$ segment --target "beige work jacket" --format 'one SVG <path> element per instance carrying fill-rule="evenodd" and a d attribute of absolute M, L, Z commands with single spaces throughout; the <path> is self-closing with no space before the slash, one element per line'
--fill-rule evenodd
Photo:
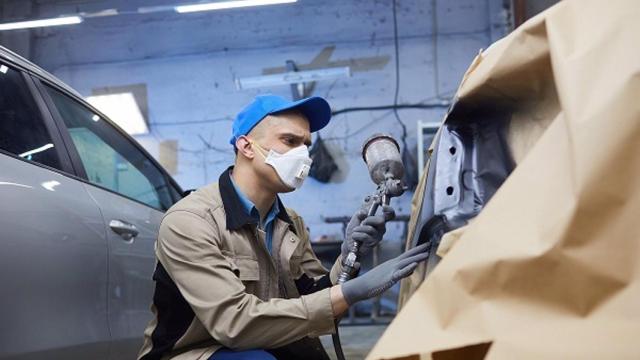
<path fill-rule="evenodd" d="M 279 204 L 280 211 L 274 223 L 272 241 L 272 256 L 267 250 L 264 239 L 265 234 L 244 209 L 230 179 L 231 167 L 220 178 L 219 183 L 201 188 L 180 201 L 168 210 L 162 221 L 156 246 L 157 265 L 154 275 L 156 287 L 151 308 L 154 317 L 144 332 L 144 344 L 137 359 L 206 359 L 222 347 L 233 349 L 268 349 L 277 348 L 306 337 L 315 337 L 334 332 L 334 319 L 329 291 L 341 269 L 339 258 L 329 274 L 312 251 L 307 231 L 301 218 L 293 211 Z"/>

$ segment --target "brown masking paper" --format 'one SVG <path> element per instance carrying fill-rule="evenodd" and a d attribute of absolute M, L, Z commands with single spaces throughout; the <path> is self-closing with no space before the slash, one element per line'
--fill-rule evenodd
<path fill-rule="evenodd" d="M 518 165 L 484 209 L 447 248 L 442 260 L 410 298 L 369 355 L 370 359 L 640 359 L 640 3 L 636 0 L 563 0 L 557 5 L 538 15 L 478 56 L 457 91 L 456 101 L 481 106 L 509 107 L 512 117 L 509 141 Z"/>

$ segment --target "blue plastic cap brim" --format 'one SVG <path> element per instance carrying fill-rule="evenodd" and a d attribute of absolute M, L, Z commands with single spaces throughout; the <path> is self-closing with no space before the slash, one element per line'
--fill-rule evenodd
<path fill-rule="evenodd" d="M 315 132 L 320 130 L 328 124 L 331 118 L 331 108 L 327 101 L 319 97 L 312 97 L 299 100 L 290 105 L 270 112 L 269 116 L 291 110 L 298 110 L 308 119 L 310 126 L 310 132 Z"/>

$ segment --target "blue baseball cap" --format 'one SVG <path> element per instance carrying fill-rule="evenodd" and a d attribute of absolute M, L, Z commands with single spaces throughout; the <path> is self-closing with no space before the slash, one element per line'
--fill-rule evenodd
<path fill-rule="evenodd" d="M 276 95 L 268 94 L 258 96 L 237 115 L 232 127 L 232 136 L 230 140 L 230 144 L 234 145 L 237 138 L 243 135 L 247 135 L 256 125 L 268 115 L 272 115 L 289 110 L 298 110 L 308 119 L 310 126 L 310 131 L 315 132 L 325 127 L 328 123 L 331 117 L 331 109 L 327 101 L 320 97 L 312 97 L 306 98 L 296 101 L 289 101 L 282 97 Z"/>

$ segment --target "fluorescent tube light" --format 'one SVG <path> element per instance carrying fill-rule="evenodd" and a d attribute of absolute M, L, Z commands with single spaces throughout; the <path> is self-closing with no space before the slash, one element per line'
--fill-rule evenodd
<path fill-rule="evenodd" d="M 43 27 L 57 26 L 79 24 L 84 20 L 79 16 L 67 16 L 69 17 L 64 17 L 45 19 L 25 21 L 0 24 L 0 31 L 7 30 L 21 29 L 25 29 Z"/>
<path fill-rule="evenodd" d="M 244 89 L 258 88 L 311 82 L 336 79 L 351 76 L 350 67 L 339 67 L 337 68 L 330 68 L 295 72 L 291 72 L 253 77 L 239 78 L 235 79 L 236 85 L 239 90 Z"/>
<path fill-rule="evenodd" d="M 130 135 L 148 134 L 148 126 L 132 93 L 116 93 L 118 94 L 99 95 L 87 97 L 87 101 L 108 116 L 109 118 Z M 96 118 L 94 115 L 91 120 L 98 121 Z"/>
<path fill-rule="evenodd" d="M 267 5 L 271 5 L 291 3 L 295 3 L 298 0 L 236 0 L 232 1 L 226 1 L 196 4 L 176 6 L 175 11 L 179 13 L 185 13 L 216 10 L 237 8 Z"/>

